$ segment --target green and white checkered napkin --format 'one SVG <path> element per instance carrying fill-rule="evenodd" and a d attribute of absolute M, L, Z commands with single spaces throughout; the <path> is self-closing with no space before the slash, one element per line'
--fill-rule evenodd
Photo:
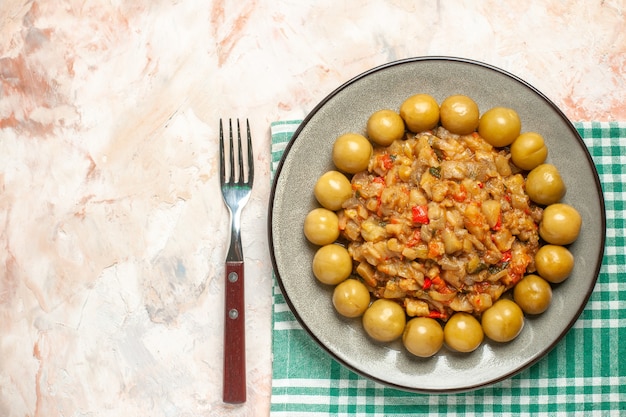
<path fill-rule="evenodd" d="M 326 416 L 538 416 L 626 416 L 626 242 L 625 237 L 626 209 L 626 122 L 583 122 L 574 124 L 585 141 L 597 167 L 606 201 L 607 235 L 605 254 L 599 278 L 588 304 L 579 319 L 560 343 L 541 361 L 511 378 L 484 389 L 458 394 L 436 395 L 414 394 L 386 387 L 354 373 L 334 360 L 312 340 L 295 319 L 275 282 L 273 300 L 273 372 L 271 406 L 271 417 Z M 277 167 L 284 149 L 301 121 L 287 121 L 272 123 L 272 175 Z"/>

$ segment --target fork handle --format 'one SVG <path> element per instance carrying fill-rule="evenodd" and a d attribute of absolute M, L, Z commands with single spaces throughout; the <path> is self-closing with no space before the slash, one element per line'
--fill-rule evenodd
<path fill-rule="evenodd" d="M 225 297 L 224 356 L 223 389 L 223 401 L 227 403 L 242 403 L 246 401 L 246 373 L 245 346 L 244 267 L 244 261 L 227 261 L 225 265 L 226 281 Z"/>

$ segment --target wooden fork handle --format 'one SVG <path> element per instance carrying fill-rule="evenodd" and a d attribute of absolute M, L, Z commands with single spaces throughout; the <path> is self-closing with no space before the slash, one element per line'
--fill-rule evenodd
<path fill-rule="evenodd" d="M 225 313 L 223 391 L 223 401 L 227 403 L 242 403 L 246 401 L 246 375 L 245 342 L 245 328 L 244 265 L 243 261 L 227 261 L 225 267 L 226 278 L 225 293 Z"/>

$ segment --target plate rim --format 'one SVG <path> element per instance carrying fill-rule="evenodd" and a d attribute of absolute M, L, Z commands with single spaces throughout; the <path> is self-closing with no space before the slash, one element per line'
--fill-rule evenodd
<path fill-rule="evenodd" d="M 327 94 L 302 120 L 284 149 L 273 176 L 268 204 L 267 226 L 268 230 L 268 247 L 272 264 L 272 271 L 285 301 L 296 320 L 311 339 L 334 360 L 359 375 L 388 387 L 410 392 L 428 394 L 443 394 L 467 392 L 488 387 L 510 378 L 535 364 L 551 352 L 577 322 L 588 303 L 599 278 L 606 251 L 606 209 L 604 192 L 597 168 L 587 146 L 573 123 L 555 103 L 531 84 L 510 72 L 488 63 L 472 59 L 459 57 L 435 55 L 436 56 L 418 56 L 395 60 L 373 67 L 349 79 Z M 599 192 L 599 204 L 601 208 L 600 221 L 601 225 L 599 253 L 589 287 L 583 301 L 570 321 L 545 349 L 536 353 L 532 358 L 518 368 L 487 381 L 458 388 L 442 388 L 436 389 L 409 387 L 384 380 L 355 367 L 337 355 L 316 336 L 297 311 L 287 291 L 280 274 L 275 252 L 273 227 L 275 198 L 280 175 L 292 147 L 310 120 L 335 96 L 354 83 L 374 73 L 396 66 L 425 61 L 456 62 L 478 66 L 508 77 L 526 87 L 539 97 L 556 112 L 580 144 L 593 175 L 593 180 Z"/>

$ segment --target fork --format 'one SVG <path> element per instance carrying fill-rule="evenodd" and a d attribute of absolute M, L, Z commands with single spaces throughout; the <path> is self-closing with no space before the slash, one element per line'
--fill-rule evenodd
<path fill-rule="evenodd" d="M 245 327 L 244 284 L 244 261 L 241 240 L 241 212 L 248 200 L 251 192 L 254 174 L 254 168 L 252 146 L 249 121 L 246 119 L 247 135 L 247 156 L 244 169 L 244 160 L 240 125 L 238 118 L 236 122 L 237 134 L 237 147 L 234 146 L 232 120 L 229 118 L 229 147 L 225 149 L 223 125 L 220 118 L 220 131 L 219 135 L 220 153 L 220 180 L 222 195 L 229 212 L 231 225 L 230 244 L 225 263 L 225 307 L 223 401 L 227 403 L 242 403 L 246 401 Z M 228 162 L 229 172 L 225 171 Z M 228 154 L 228 161 L 224 154 Z M 238 153 L 235 161 L 235 152 Z"/>

